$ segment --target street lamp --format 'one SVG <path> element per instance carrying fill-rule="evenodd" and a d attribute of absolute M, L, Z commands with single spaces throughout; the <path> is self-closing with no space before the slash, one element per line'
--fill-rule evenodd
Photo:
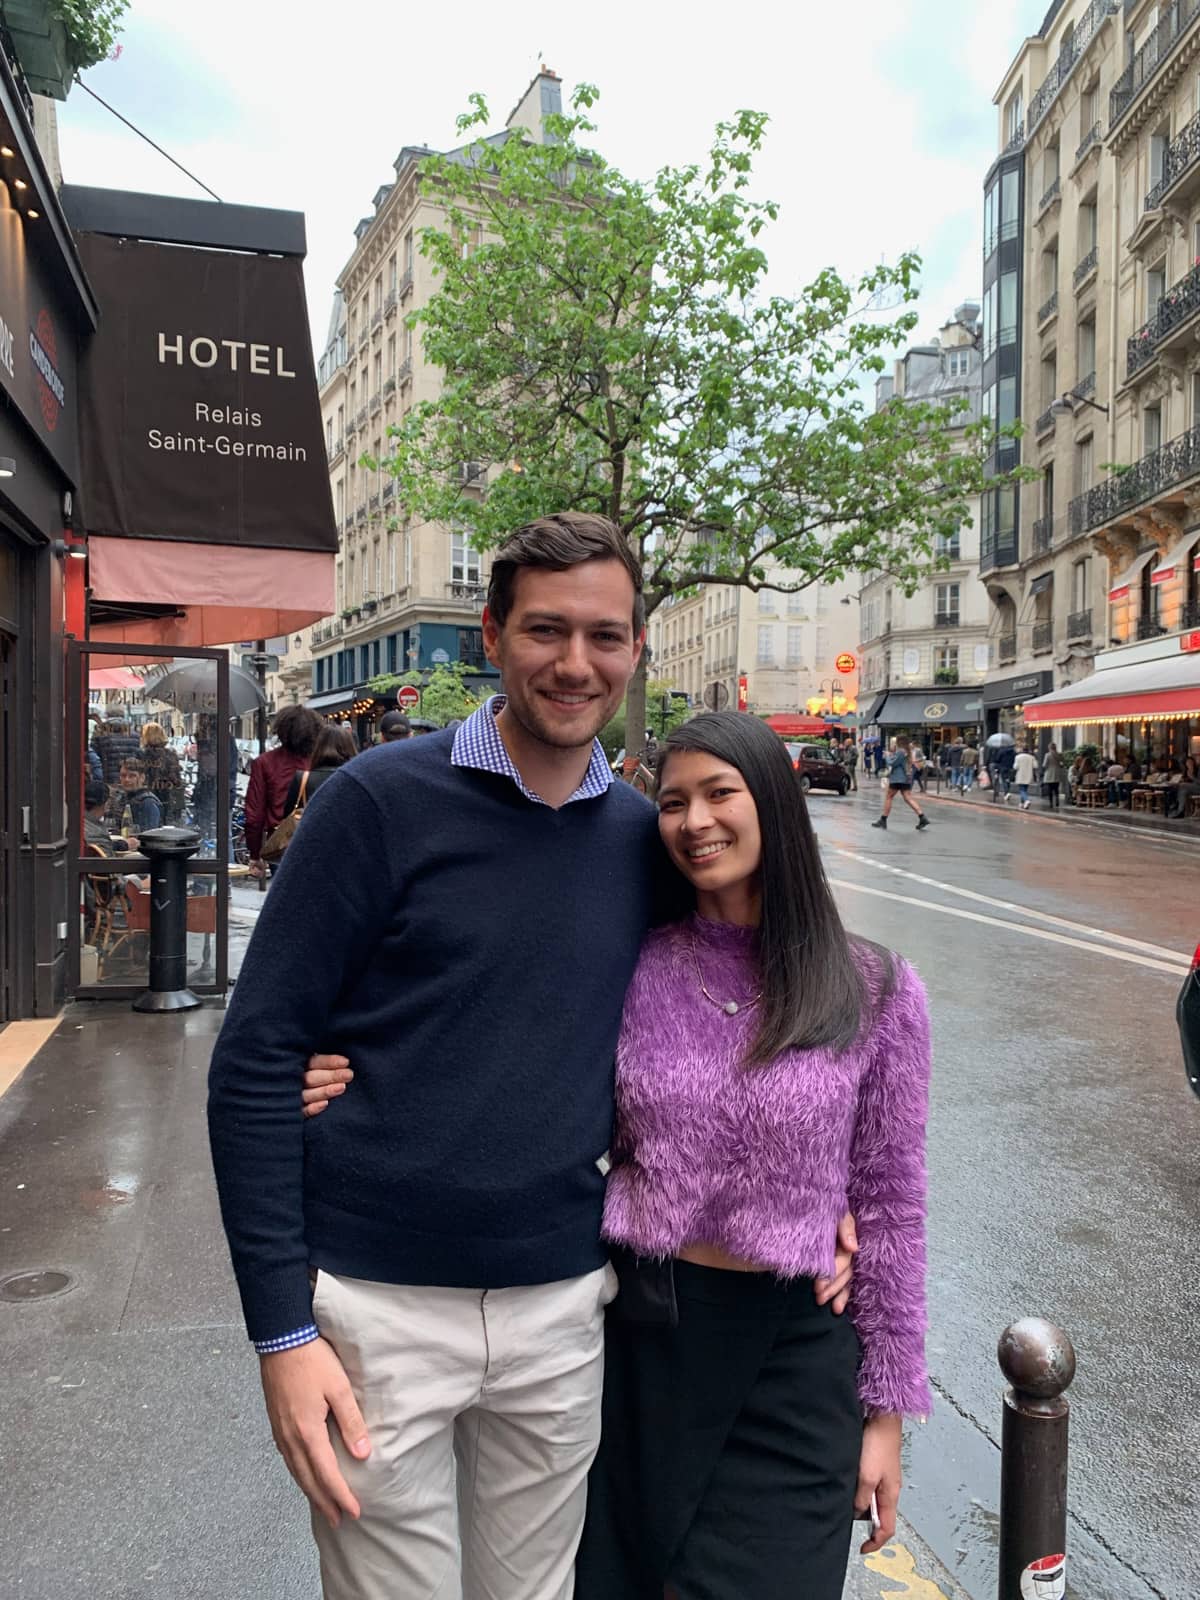
<path fill-rule="evenodd" d="M 1050 416 L 1073 415 L 1077 405 L 1087 405 L 1108 416 L 1110 408 L 1072 390 L 1065 393 L 1053 401 L 1048 409 Z"/>

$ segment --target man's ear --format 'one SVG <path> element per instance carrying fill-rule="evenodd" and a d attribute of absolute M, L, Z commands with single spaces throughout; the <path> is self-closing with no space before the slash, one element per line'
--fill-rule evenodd
<path fill-rule="evenodd" d="M 645 647 L 647 633 L 645 626 L 634 640 L 632 658 L 635 671 Z"/>
<path fill-rule="evenodd" d="M 499 657 L 499 650 L 501 629 L 485 604 L 482 615 L 482 631 L 485 654 L 490 664 L 499 668 L 501 664 Z"/>

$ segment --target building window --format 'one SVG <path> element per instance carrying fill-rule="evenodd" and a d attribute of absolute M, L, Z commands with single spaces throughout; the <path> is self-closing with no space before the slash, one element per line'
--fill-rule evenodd
<path fill-rule="evenodd" d="M 935 647 L 934 656 L 934 664 L 935 674 L 946 674 L 953 673 L 956 680 L 958 671 L 959 655 L 958 645 L 944 645 Z"/>
<path fill-rule="evenodd" d="M 1056 292 L 1058 285 L 1059 258 L 1057 244 L 1047 249 L 1042 254 L 1042 284 L 1041 291 L 1045 299 L 1049 299 Z"/>
<path fill-rule="evenodd" d="M 935 541 L 935 554 L 940 558 L 956 561 L 960 560 L 960 534 L 956 532 L 951 535 L 937 535 Z"/>
<path fill-rule="evenodd" d="M 1096 346 L 1095 321 L 1094 316 L 1080 322 L 1077 331 L 1077 383 L 1081 383 L 1087 378 L 1095 373 L 1096 367 L 1095 357 Z"/>
<path fill-rule="evenodd" d="M 388 282 L 389 294 L 393 294 L 396 292 L 398 280 L 398 267 L 397 258 L 394 253 L 389 259 Z"/>
<path fill-rule="evenodd" d="M 960 585 L 956 582 L 951 583 L 940 583 L 935 586 L 935 626 L 955 625 L 959 622 Z"/>
<path fill-rule="evenodd" d="M 455 530 L 452 534 L 451 567 L 451 578 L 453 582 L 466 583 L 478 583 L 480 579 L 480 554 L 470 547 L 464 532 Z"/>
<path fill-rule="evenodd" d="M 802 592 L 797 591 L 787 594 L 787 611 L 790 616 L 802 615 L 804 611 L 804 596 Z"/>
<path fill-rule="evenodd" d="M 1093 440 L 1091 435 L 1077 442 L 1075 450 L 1075 491 L 1077 495 L 1089 490 L 1093 484 Z"/>
<path fill-rule="evenodd" d="M 1057 396 L 1057 362 L 1056 351 L 1051 350 L 1042 356 L 1041 367 L 1041 404 L 1044 408 L 1049 407 L 1051 403 Z"/>
<path fill-rule="evenodd" d="M 951 377 L 960 377 L 967 376 L 971 369 L 971 352 L 970 347 L 948 351 L 946 357 L 946 367 L 947 375 Z"/>
<path fill-rule="evenodd" d="M 1149 154 L 1149 181 L 1147 187 L 1152 188 L 1161 182 L 1163 176 L 1165 159 L 1170 142 L 1170 124 L 1169 119 L 1159 124 L 1150 137 Z"/>
<path fill-rule="evenodd" d="M 1071 582 L 1071 612 L 1076 613 L 1088 610 L 1091 604 L 1092 584 L 1091 569 L 1092 557 L 1085 557 L 1078 560 L 1073 564 Z"/>
<path fill-rule="evenodd" d="M 1158 450 L 1162 443 L 1162 430 L 1163 424 L 1161 403 L 1145 406 L 1143 413 L 1143 454 L 1148 455 Z"/>
<path fill-rule="evenodd" d="M 1081 261 L 1098 245 L 1097 199 L 1094 189 L 1081 203 L 1078 220 L 1078 253 Z"/>
<path fill-rule="evenodd" d="M 1024 121 L 1023 92 L 1019 86 L 1008 102 L 1005 112 L 1005 142 L 1011 142 L 1023 133 Z"/>
<path fill-rule="evenodd" d="M 758 608 L 760 613 L 767 614 L 773 614 L 776 609 L 776 599 L 772 592 L 760 589 L 758 597 Z"/>
<path fill-rule="evenodd" d="M 1164 261 L 1149 269 L 1146 275 L 1146 300 L 1147 318 L 1153 318 L 1166 291 L 1166 270 Z"/>
<path fill-rule="evenodd" d="M 1160 624 L 1161 608 L 1161 585 L 1152 583 L 1152 574 L 1158 560 L 1151 557 L 1142 567 L 1140 579 L 1140 618 L 1145 623 L 1157 628 Z"/>
<path fill-rule="evenodd" d="M 798 626 L 788 626 L 787 631 L 787 661 L 789 665 L 796 666 L 802 664 L 803 652 L 803 629 Z"/>
<path fill-rule="evenodd" d="M 774 664 L 774 627 L 770 624 L 758 626 L 757 635 L 757 664 L 761 666 Z"/>
<path fill-rule="evenodd" d="M 404 243 L 404 270 L 407 275 L 413 271 L 414 253 L 413 234 L 411 230 L 405 234 Z"/>
<path fill-rule="evenodd" d="M 1001 345 L 1015 343 L 1017 334 L 1018 274 L 1014 271 L 1001 274 L 999 282 L 1000 287 L 999 304 L 999 341 Z"/>

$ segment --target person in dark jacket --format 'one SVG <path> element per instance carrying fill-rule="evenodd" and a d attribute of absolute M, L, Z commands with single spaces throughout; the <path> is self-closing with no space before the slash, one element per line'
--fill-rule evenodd
<path fill-rule="evenodd" d="M 276 717 L 275 730 L 279 746 L 257 757 L 252 763 L 245 803 L 245 835 L 247 849 L 253 863 L 260 864 L 262 843 L 290 808 L 285 802 L 295 772 L 308 769 L 314 743 L 324 726 L 322 719 L 308 708 L 294 705 L 283 708 Z"/>
<path fill-rule="evenodd" d="M 123 761 L 120 770 L 118 787 L 113 799 L 111 814 L 115 817 L 119 831 L 139 837 L 144 831 L 162 826 L 162 808 L 158 799 L 147 786 L 145 763 L 137 757 Z"/>
<path fill-rule="evenodd" d="M 138 736 L 131 731 L 125 722 L 114 720 L 101 725 L 101 730 L 93 737 L 92 746 L 101 762 L 103 780 L 112 787 L 118 783 L 122 762 L 131 757 L 139 757 L 141 748 Z"/>
<path fill-rule="evenodd" d="M 345 724 L 329 723 L 322 728 L 313 747 L 305 794 L 305 804 L 331 775 L 358 754 L 358 747 L 353 732 Z M 299 799 L 302 774 L 297 771 L 292 778 L 282 815 L 287 815 L 295 806 Z"/>

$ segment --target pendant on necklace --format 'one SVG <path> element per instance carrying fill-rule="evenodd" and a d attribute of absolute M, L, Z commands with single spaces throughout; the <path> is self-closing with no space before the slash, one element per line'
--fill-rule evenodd
<path fill-rule="evenodd" d="M 730 1000 L 725 1003 L 723 1007 L 724 1012 L 730 1016 L 736 1015 L 739 1011 L 739 1006 L 736 1001 Z"/>

